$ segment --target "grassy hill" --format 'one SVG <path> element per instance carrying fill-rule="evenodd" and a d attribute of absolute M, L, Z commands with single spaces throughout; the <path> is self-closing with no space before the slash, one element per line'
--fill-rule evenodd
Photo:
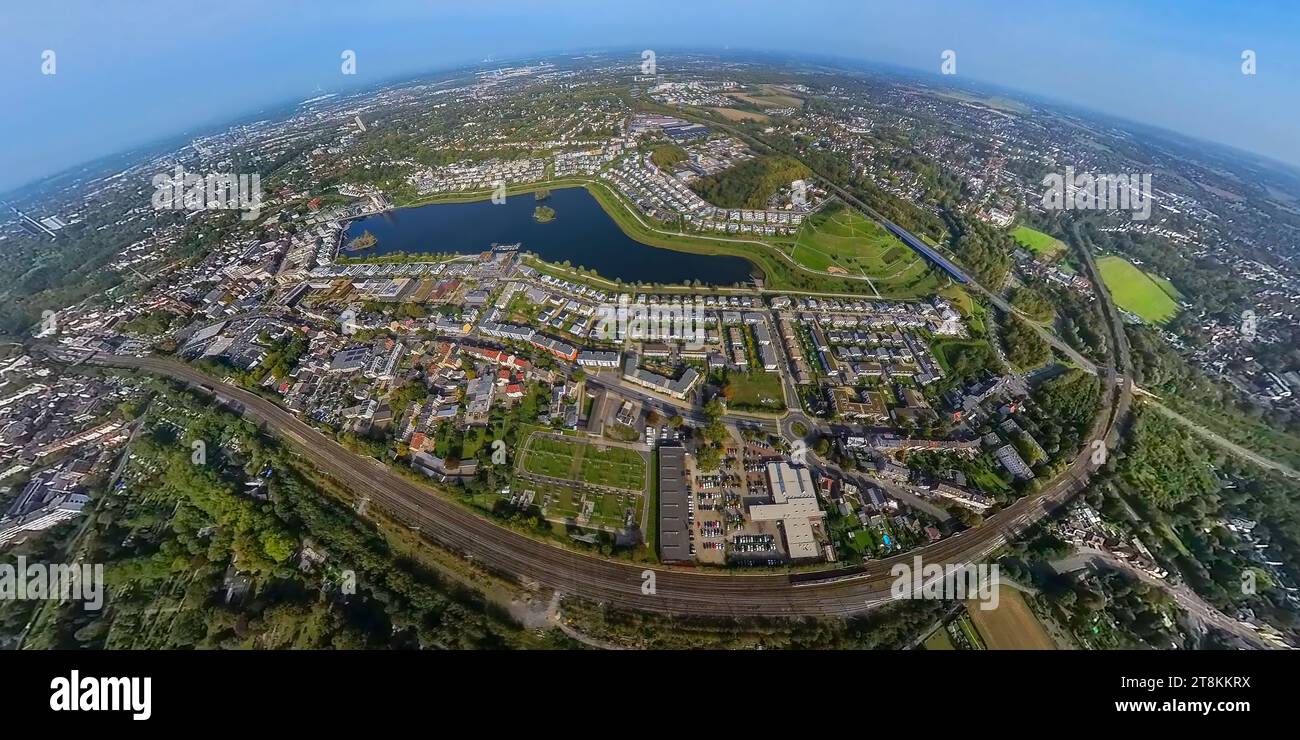
<path fill-rule="evenodd" d="M 931 294 L 943 286 L 944 280 L 927 262 L 881 226 L 859 212 L 836 203 L 809 217 L 800 229 L 791 253 L 792 258 L 799 264 L 809 269 L 843 274 L 868 276 L 881 293 L 898 297 Z"/>

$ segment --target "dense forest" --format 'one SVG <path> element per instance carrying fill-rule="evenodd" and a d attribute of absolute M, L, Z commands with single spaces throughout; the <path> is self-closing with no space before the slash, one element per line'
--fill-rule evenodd
<path fill-rule="evenodd" d="M 1002 344 L 1007 356 L 1007 360 L 1018 370 L 1029 370 L 1040 366 L 1050 360 L 1052 355 L 1050 345 L 1026 322 L 1017 316 L 1008 314 L 1001 317 L 1000 322 Z"/>
<path fill-rule="evenodd" d="M 700 178 L 691 184 L 691 188 L 707 201 L 719 207 L 761 209 L 766 208 L 770 197 L 781 188 L 789 185 L 792 181 L 807 178 L 812 172 L 798 160 L 785 156 L 765 156 L 746 160 L 722 172 Z"/>
<path fill-rule="evenodd" d="M 1178 624 L 1179 609 L 1170 596 L 1130 575 L 1116 571 L 1056 573 L 1048 564 L 1068 556 L 1072 549 L 1069 544 L 1040 529 L 1006 548 L 999 562 L 1002 575 L 1019 582 L 1033 585 L 1040 590 L 1032 599 L 1039 611 L 1068 631 L 1075 644 L 1084 649 L 1141 649 L 1192 648 L 1197 646 Z"/>
<path fill-rule="evenodd" d="M 1059 465 L 1078 453 L 1089 441 L 1085 438 L 1091 427 L 1101 399 L 1101 380 L 1081 369 L 1071 369 L 1062 374 L 1044 381 L 1034 391 L 1021 424 L 1029 431 L 1048 454 L 1050 462 Z"/>
<path fill-rule="evenodd" d="M 147 431 L 132 445 L 133 458 L 119 490 L 97 492 L 94 516 L 79 545 L 88 561 L 106 563 L 107 605 L 97 613 L 41 601 L 0 603 L 0 630 L 20 629 L 38 608 L 42 611 L 26 638 L 27 647 L 138 649 L 201 648 L 485 648 L 546 647 L 559 638 L 526 633 L 477 594 L 394 549 L 393 534 L 358 517 L 335 498 L 329 484 L 314 480 L 285 451 L 247 422 L 160 386 L 148 412 Z M 193 441 L 204 441 L 204 456 L 195 458 Z"/>
<path fill-rule="evenodd" d="M 1211 495 L 1219 490 L 1219 483 L 1210 471 L 1210 458 L 1204 445 L 1197 439 L 1192 438 L 1179 424 L 1147 408 L 1137 414 L 1129 432 L 1128 445 L 1120 469 L 1120 475 L 1129 488 L 1162 509 L 1169 509 L 1194 497 Z"/>
<path fill-rule="evenodd" d="M 1040 282 L 1036 286 L 1040 292 L 1050 297 L 1057 313 L 1056 328 L 1059 335 L 1073 348 L 1099 362 L 1105 362 L 1109 354 L 1108 336 L 1104 320 L 1097 308 L 1097 303 L 1089 297 L 1081 295 L 1066 287 Z"/>
<path fill-rule="evenodd" d="M 1035 321 L 1044 322 L 1050 321 L 1054 314 L 1054 309 L 1048 298 L 1041 293 L 1029 287 L 1020 286 L 1012 289 L 1010 294 L 1011 304 Z"/>
<path fill-rule="evenodd" d="M 1283 606 L 1283 595 L 1253 559 L 1259 554 L 1241 535 L 1226 528 L 1227 520 L 1235 517 L 1253 524 L 1252 541 L 1269 546 L 1267 557 L 1279 561 L 1292 579 L 1300 580 L 1300 485 L 1233 458 L 1200 440 L 1149 406 L 1138 408 L 1124 444 L 1099 480 L 1106 497 L 1099 504 L 1109 519 L 1131 527 L 1166 566 L 1175 571 L 1202 597 L 1231 615 L 1240 607 L 1249 607 L 1283 629 L 1300 629 L 1300 621 L 1294 611 Z M 1259 588 L 1252 594 L 1241 588 L 1246 571 L 1257 573 Z"/>

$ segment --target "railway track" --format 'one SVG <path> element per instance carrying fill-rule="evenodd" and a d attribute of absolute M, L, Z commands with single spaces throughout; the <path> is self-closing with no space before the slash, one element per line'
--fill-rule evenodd
<path fill-rule="evenodd" d="M 684 615 L 792 617 L 805 616 L 851 616 L 890 600 L 891 566 L 921 556 L 927 564 L 963 564 L 981 560 L 1084 488 L 1094 468 L 1088 448 L 1071 463 L 1066 473 L 1036 495 L 1020 499 L 975 528 L 905 554 L 838 571 L 796 574 L 774 573 L 751 574 L 613 561 L 567 549 L 498 525 L 456 503 L 433 488 L 400 475 L 375 459 L 357 455 L 268 399 L 218 381 L 181 362 L 163 358 L 96 355 L 88 363 L 136 370 L 172 379 L 239 405 L 242 414 L 285 441 L 291 449 L 344 487 L 437 544 L 467 558 L 493 573 L 618 607 Z M 1110 439 L 1115 434 L 1116 408 L 1098 416 Z M 642 586 L 650 576 L 654 579 L 653 593 L 644 593 Z"/>

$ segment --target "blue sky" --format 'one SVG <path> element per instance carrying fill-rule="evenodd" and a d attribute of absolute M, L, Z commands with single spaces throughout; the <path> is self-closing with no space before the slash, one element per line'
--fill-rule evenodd
<path fill-rule="evenodd" d="M 230 0 L 202 3 L 144 0 L 12 0 L 0 9 L 0 138 L 0 191 L 86 161 L 198 127 L 224 122 L 262 107 L 307 97 L 316 89 L 334 90 L 482 60 L 575 49 L 726 48 L 822 53 L 937 72 L 942 49 L 956 50 L 958 78 L 1001 85 L 1234 146 L 1300 166 L 1300 2 L 1259 0 L 1246 4 L 1200 0 L 1092 0 L 1088 4 L 1018 0 L 786 1 L 619 1 L 409 0 Z M 357 75 L 340 74 L 340 52 L 356 50 Z M 1241 75 L 1241 52 L 1257 52 L 1258 75 Z M 42 51 L 56 51 L 57 74 L 41 75 Z"/>

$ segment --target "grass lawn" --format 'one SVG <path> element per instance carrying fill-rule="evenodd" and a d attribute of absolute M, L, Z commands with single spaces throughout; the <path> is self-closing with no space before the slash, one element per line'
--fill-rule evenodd
<path fill-rule="evenodd" d="M 486 427 L 472 427 L 462 432 L 455 429 L 451 424 L 442 424 L 436 430 L 434 436 L 434 453 L 442 458 L 451 453 L 463 460 L 472 460 L 481 448 L 490 444 L 489 431 Z"/>
<path fill-rule="evenodd" d="M 1014 239 L 1041 259 L 1050 260 L 1065 249 L 1065 245 L 1059 240 L 1047 234 L 1025 226 L 1019 226 L 1011 233 Z"/>
<path fill-rule="evenodd" d="M 1106 256 L 1098 260 L 1098 266 L 1101 276 L 1117 305 L 1151 323 L 1162 324 L 1174 317 L 1179 311 L 1178 305 L 1161 284 L 1132 264 L 1120 257 Z"/>
<path fill-rule="evenodd" d="M 850 552 L 858 558 L 869 558 L 877 556 L 880 543 L 878 535 L 869 529 L 861 525 L 855 515 L 841 516 L 836 514 L 829 520 L 828 530 L 843 558 L 846 551 Z M 846 560 L 853 561 L 852 557 Z"/>
<path fill-rule="evenodd" d="M 985 452 L 978 455 L 969 463 L 968 478 L 976 488 L 991 495 L 996 495 L 1000 493 L 1009 493 L 1011 489 L 1007 482 L 999 472 L 1001 468 L 990 453 Z"/>
<path fill-rule="evenodd" d="M 779 373 L 759 372 L 750 373 L 731 373 L 726 377 L 733 394 L 728 404 L 754 408 L 761 407 L 778 411 L 785 408 L 782 385 Z"/>
<path fill-rule="evenodd" d="M 981 635 L 972 622 L 969 613 L 960 616 L 953 623 L 970 644 L 971 649 L 979 650 L 983 650 L 987 649 L 985 644 Z"/>

